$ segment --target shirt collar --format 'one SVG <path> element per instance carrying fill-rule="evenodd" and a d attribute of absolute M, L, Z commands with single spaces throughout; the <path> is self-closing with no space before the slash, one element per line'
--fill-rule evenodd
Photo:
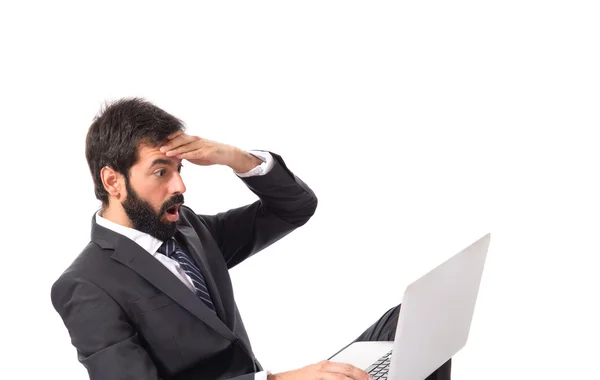
<path fill-rule="evenodd" d="M 162 244 L 163 242 L 148 234 L 132 228 L 126 227 L 111 221 L 100 216 L 100 210 L 95 214 L 96 223 L 102 226 L 126 237 L 130 239 L 150 254 L 154 254 Z"/>

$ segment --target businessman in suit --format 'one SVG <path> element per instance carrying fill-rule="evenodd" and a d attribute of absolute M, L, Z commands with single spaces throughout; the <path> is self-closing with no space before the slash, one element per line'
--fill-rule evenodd
<path fill-rule="evenodd" d="M 102 203 L 101 209 L 92 216 L 91 241 L 52 286 L 51 296 L 53 304 L 67 328 L 79 358 L 92 380 L 151 379 L 201 379 L 274 380 L 343 379 L 366 380 L 369 376 L 362 370 L 346 364 L 324 361 L 284 373 L 272 374 L 264 370 L 254 354 L 234 298 L 229 269 L 274 243 L 308 221 L 316 210 L 317 198 L 311 189 L 290 171 L 281 156 L 269 151 L 244 151 L 238 148 L 187 134 L 181 121 L 144 99 L 121 99 L 106 107 L 93 121 L 86 138 L 86 157 L 94 183 L 96 196 Z M 221 165 L 229 167 L 259 199 L 253 203 L 213 215 L 197 214 L 183 203 L 186 189 L 180 173 L 183 160 L 198 165 Z M 361 335 L 357 340 L 393 340 L 399 306 L 389 310 L 383 317 Z M 428 379 L 450 379 L 450 360 Z"/>

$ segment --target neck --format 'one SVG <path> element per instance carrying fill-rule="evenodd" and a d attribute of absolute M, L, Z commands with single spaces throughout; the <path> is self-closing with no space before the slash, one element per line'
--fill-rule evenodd
<path fill-rule="evenodd" d="M 129 218 L 126 214 L 122 207 L 118 209 L 109 205 L 108 207 L 104 208 L 100 211 L 100 216 L 106 219 L 123 226 L 131 228 L 134 228 Z"/>

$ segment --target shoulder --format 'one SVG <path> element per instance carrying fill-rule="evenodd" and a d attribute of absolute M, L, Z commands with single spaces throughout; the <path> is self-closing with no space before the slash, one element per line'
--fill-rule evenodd
<path fill-rule="evenodd" d="M 91 283 L 93 279 L 99 272 L 104 272 L 104 268 L 111 264 L 111 255 L 114 251 L 111 249 L 104 249 L 94 242 L 90 241 L 82 250 L 66 269 L 61 273 L 52 285 L 52 289 L 58 288 L 67 284 L 83 279 L 89 279 Z"/>
<path fill-rule="evenodd" d="M 98 265 L 109 261 L 112 253 L 115 250 L 111 248 L 103 248 L 98 244 L 92 241 L 90 241 L 82 250 L 72 262 L 65 271 L 65 273 L 78 272 L 86 272 L 98 269 Z"/>
<path fill-rule="evenodd" d="M 205 216 L 198 214 L 188 206 L 182 205 L 179 210 L 180 222 L 179 220 L 180 225 L 185 226 L 196 228 L 201 227 L 208 228 L 207 220 L 206 220 Z"/>

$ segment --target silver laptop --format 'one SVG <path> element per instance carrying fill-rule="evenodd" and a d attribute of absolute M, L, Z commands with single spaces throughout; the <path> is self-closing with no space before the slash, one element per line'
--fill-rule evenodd
<path fill-rule="evenodd" d="M 375 379 L 404 380 L 423 380 L 452 357 L 466 345 L 490 241 L 489 233 L 406 287 L 404 294 L 394 342 L 357 342 L 350 345 L 328 360 L 347 363 L 366 370 Z"/>

